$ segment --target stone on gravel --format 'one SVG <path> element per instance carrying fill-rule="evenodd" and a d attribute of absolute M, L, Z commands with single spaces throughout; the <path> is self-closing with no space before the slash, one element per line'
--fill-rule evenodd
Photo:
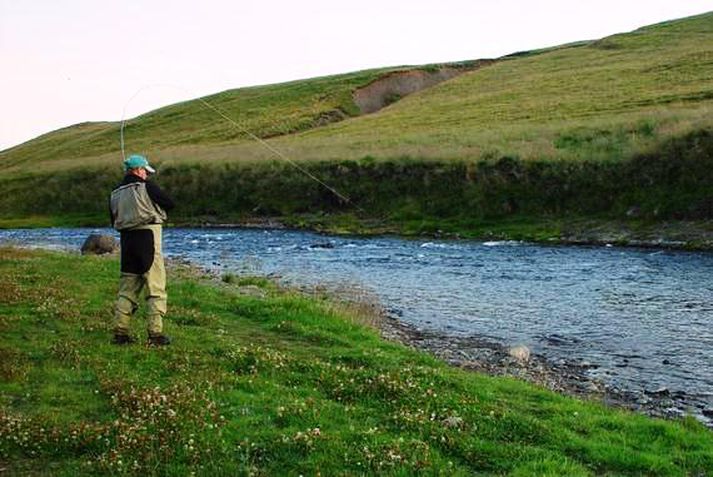
<path fill-rule="evenodd" d="M 113 236 L 100 234 L 90 234 L 81 247 L 81 252 L 83 255 L 92 254 L 98 255 L 115 253 L 119 248 L 117 241 Z"/>
<path fill-rule="evenodd" d="M 684 416 L 685 412 L 681 409 L 674 407 L 670 407 L 663 409 L 662 413 L 665 417 L 674 418 L 679 418 Z"/>
<path fill-rule="evenodd" d="M 665 387 L 661 387 L 653 391 L 648 392 L 648 394 L 652 395 L 663 396 L 668 396 L 670 393 L 669 389 Z"/>
<path fill-rule="evenodd" d="M 508 354 L 512 357 L 521 363 L 527 363 L 530 359 L 530 350 L 527 346 L 523 345 L 516 345 L 509 348 Z"/>

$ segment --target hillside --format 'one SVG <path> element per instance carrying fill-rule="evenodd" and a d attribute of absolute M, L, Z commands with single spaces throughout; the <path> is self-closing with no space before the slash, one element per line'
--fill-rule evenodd
<path fill-rule="evenodd" d="M 522 219 L 531 223 L 555 222 L 544 235 L 561 235 L 561 220 L 645 221 L 644 226 L 665 221 L 708 221 L 713 219 L 713 198 L 709 193 L 713 94 L 713 12 L 659 24 L 602 39 L 512 55 L 499 60 L 385 69 L 224 92 L 204 99 L 346 194 L 353 200 L 345 204 L 283 162 L 196 100 L 163 108 L 131 120 L 126 129 L 127 149 L 147 153 L 162 169 L 158 179 L 189 205 L 178 212 L 178 222 L 238 221 L 257 216 L 279 216 L 291 223 L 315 223 L 314 214 L 329 215 L 324 225 L 331 228 L 338 214 L 345 229 L 361 229 L 377 222 L 379 230 L 416 232 L 440 229 L 479 235 L 484 225 Z M 11 193 L 0 199 L 0 218 L 18 218 L 83 214 L 91 222 L 101 209 L 92 205 L 119 176 L 118 123 L 83 124 L 54 132 L 0 153 L 0 184 Z M 367 115 L 357 105 L 360 91 L 397 73 L 441 72 L 450 67 L 460 68 L 458 75 L 407 96 L 391 93 L 384 108 Z M 92 168 L 94 195 L 73 188 L 82 175 L 79 169 Z M 58 196 L 60 189 L 76 198 L 68 201 Z M 38 183 L 51 185 L 38 193 Z"/>
<path fill-rule="evenodd" d="M 447 366 L 442 361 L 380 338 L 367 310 L 281 289 L 264 279 L 238 278 L 211 281 L 185 267 L 170 268 L 171 312 L 165 324 L 175 343 L 165 349 L 154 349 L 139 343 L 121 349 L 110 344 L 110 312 L 119 260 L 48 252 L 0 248 L 0 471 L 13 475 L 201 475 L 438 475 L 587 476 L 596 475 L 667 476 L 706 475 L 713 471 L 713 434 L 692 418 L 668 422 L 609 408 L 597 402 L 575 400 L 511 378 L 496 378 Z M 142 340 L 144 321 L 134 320 L 132 332 Z"/>
<path fill-rule="evenodd" d="M 286 135 L 322 126 L 362 114 L 352 92 L 372 84 L 379 79 L 405 73 L 434 73 L 442 70 L 456 72 L 444 79 L 478 66 L 477 61 L 444 65 L 426 65 L 422 67 L 402 67 L 386 68 L 277 84 L 236 89 L 158 109 L 134 118 L 126 118 L 125 137 L 127 148 L 154 154 L 158 151 L 184 146 L 200 146 L 191 153 L 193 158 L 201 158 L 216 145 L 221 148 L 255 142 L 204 103 L 209 104 L 240 124 L 246 130 L 262 138 Z M 19 170 L 28 164 L 39 165 L 46 170 L 76 167 L 77 157 L 93 164 L 101 164 L 104 160 L 115 161 L 119 151 L 120 122 L 98 123 L 84 123 L 52 132 L 0 153 L 0 161 L 8 166 L 7 173 Z M 165 85 L 144 88 L 135 93 L 149 95 L 156 88 L 175 88 L 180 86 Z"/>

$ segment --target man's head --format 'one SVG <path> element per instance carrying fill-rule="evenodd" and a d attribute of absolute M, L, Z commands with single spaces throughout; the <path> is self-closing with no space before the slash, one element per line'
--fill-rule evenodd
<path fill-rule="evenodd" d="M 146 158 L 141 155 L 135 154 L 128 157 L 124 162 L 124 167 L 126 172 L 137 176 L 143 179 L 147 178 L 149 174 L 155 173 L 155 169 L 150 166 Z"/>

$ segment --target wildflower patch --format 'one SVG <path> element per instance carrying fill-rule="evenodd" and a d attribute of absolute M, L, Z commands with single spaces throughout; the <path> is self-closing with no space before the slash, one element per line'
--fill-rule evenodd
<path fill-rule="evenodd" d="M 0 410 L 0 458 L 19 452 L 30 458 L 40 457 L 47 458 L 68 454 L 83 457 L 84 466 L 103 472 L 140 474 L 165 465 L 170 461 L 182 462 L 194 465 L 209 461 L 214 448 L 213 441 L 219 439 L 224 420 L 220 415 L 214 402 L 209 396 L 210 386 L 200 389 L 187 385 L 176 385 L 165 388 L 156 387 L 146 388 L 133 387 L 117 382 L 103 383 L 101 392 L 109 398 L 116 415 L 110 422 L 82 422 L 65 427 L 54 425 L 45 419 L 29 417 Z"/>
<path fill-rule="evenodd" d="M 231 349 L 225 353 L 225 357 L 230 363 L 231 370 L 240 375 L 254 375 L 259 373 L 270 372 L 286 368 L 291 361 L 287 355 L 273 348 L 261 345 L 255 345 L 251 344 L 244 346 L 238 346 Z"/>

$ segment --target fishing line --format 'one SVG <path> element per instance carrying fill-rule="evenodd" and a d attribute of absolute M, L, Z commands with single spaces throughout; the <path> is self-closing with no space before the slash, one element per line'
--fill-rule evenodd
<path fill-rule="evenodd" d="M 264 140 L 255 134 L 214 105 L 208 102 L 201 97 L 195 99 L 218 115 L 240 131 L 258 143 L 277 157 L 287 162 L 299 171 L 303 173 L 328 190 L 341 200 L 348 204 L 352 205 L 366 215 L 366 211 L 358 205 L 352 202 L 350 198 L 340 192 L 300 165 L 294 160 L 290 158 L 281 151 Z M 120 132 L 120 142 L 122 158 L 126 161 L 125 148 L 124 132 L 126 121 L 125 117 L 127 107 L 140 93 L 149 88 L 154 87 L 169 87 L 178 89 L 193 95 L 190 91 L 179 86 L 168 84 L 151 84 L 140 87 L 131 97 L 124 106 L 122 113 Z"/>

